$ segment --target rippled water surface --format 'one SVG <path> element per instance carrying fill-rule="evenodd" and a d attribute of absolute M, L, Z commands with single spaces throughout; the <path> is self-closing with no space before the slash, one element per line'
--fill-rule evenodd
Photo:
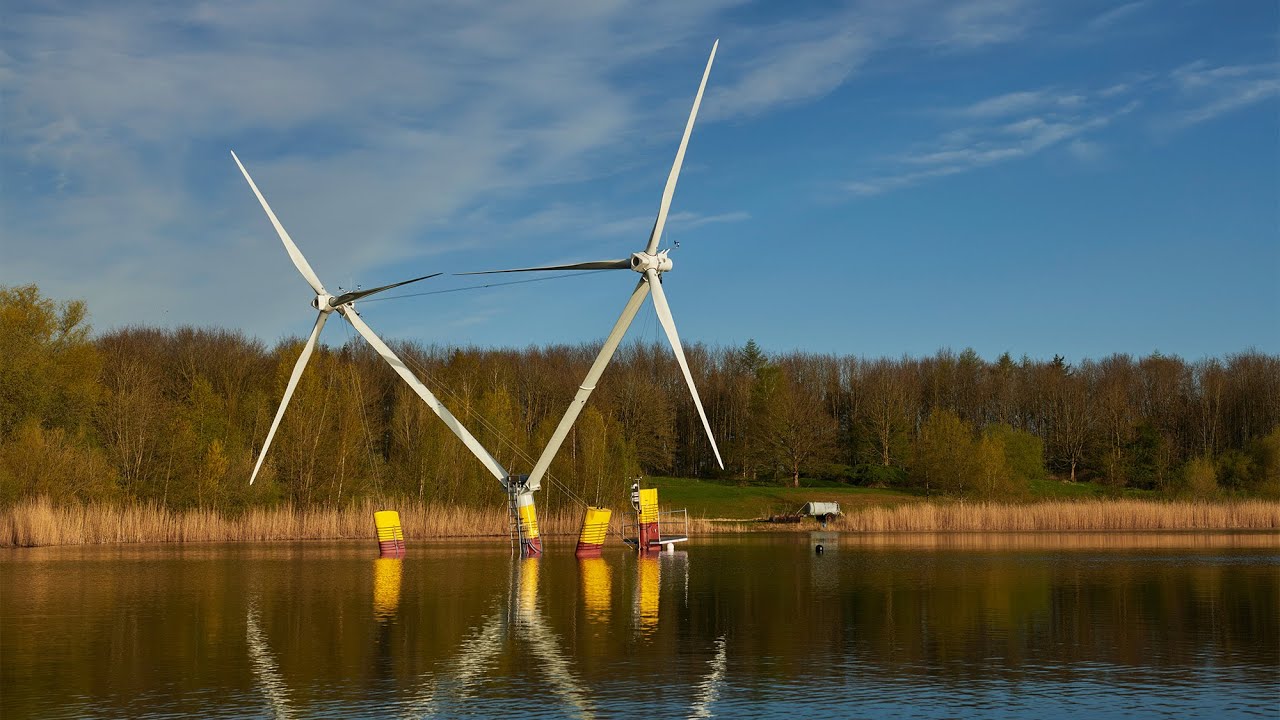
<path fill-rule="evenodd" d="M 697 538 L 685 551 L 640 559 L 618 546 L 596 560 L 575 561 L 571 546 L 552 546 L 543 560 L 514 559 L 502 543 L 417 545 L 405 560 L 378 560 L 374 543 L 67 548 L 0 551 L 0 713 L 5 719 L 63 717 L 882 717 L 922 718 L 1163 717 L 1280 717 L 1280 535 L 874 536 L 813 535 Z"/>

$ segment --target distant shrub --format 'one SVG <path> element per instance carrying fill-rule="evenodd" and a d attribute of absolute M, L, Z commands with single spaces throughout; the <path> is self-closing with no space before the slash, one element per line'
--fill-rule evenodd
<path fill-rule="evenodd" d="M 1218 483 L 1224 488 L 1232 490 L 1241 490 L 1252 484 L 1255 474 L 1255 459 L 1245 452 L 1235 449 L 1229 449 L 1219 455 L 1216 464 Z"/>
<path fill-rule="evenodd" d="M 1185 491 L 1192 496 L 1202 498 L 1214 495 L 1218 489 L 1218 478 L 1213 462 L 1203 457 L 1191 459 L 1183 468 L 1183 483 Z"/>
<path fill-rule="evenodd" d="M 1000 440 L 1004 446 L 1004 452 L 1014 479 L 1022 484 L 1035 480 L 1045 480 L 1048 474 L 1044 462 L 1043 440 L 1029 433 L 1017 430 L 1006 424 L 998 423 L 986 426 L 983 433 L 986 437 Z"/>
<path fill-rule="evenodd" d="M 810 475 L 815 478 L 823 480 L 836 481 L 846 483 L 854 483 L 856 476 L 856 471 L 854 467 L 839 463 L 819 463 L 810 469 Z"/>
<path fill-rule="evenodd" d="M 1254 471 L 1253 486 L 1260 493 L 1271 496 L 1280 495 L 1280 426 L 1276 426 L 1270 433 L 1254 442 L 1252 449 L 1252 454 L 1254 458 Z"/>
<path fill-rule="evenodd" d="M 909 484 L 907 472 L 902 468 L 891 465 L 887 466 L 879 464 L 860 464 L 853 468 L 853 484 L 871 487 L 904 487 Z"/>

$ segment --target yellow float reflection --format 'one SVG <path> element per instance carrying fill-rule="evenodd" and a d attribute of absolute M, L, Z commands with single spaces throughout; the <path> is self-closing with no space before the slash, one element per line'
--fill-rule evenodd
<path fill-rule="evenodd" d="M 376 619 L 383 622 L 392 618 L 397 614 L 401 593 L 401 583 L 403 567 L 403 561 L 397 558 L 380 558 L 373 560 L 373 612 Z"/>
<path fill-rule="evenodd" d="M 609 621 L 611 610 L 612 580 L 609 566 L 603 558 L 587 558 L 579 560 L 580 584 L 584 606 L 588 620 L 597 623 L 604 624 Z"/>
<path fill-rule="evenodd" d="M 634 614 L 636 633 L 647 638 L 654 633 L 658 624 L 661 582 L 661 562 L 656 555 L 642 554 L 637 557 L 637 575 Z"/>

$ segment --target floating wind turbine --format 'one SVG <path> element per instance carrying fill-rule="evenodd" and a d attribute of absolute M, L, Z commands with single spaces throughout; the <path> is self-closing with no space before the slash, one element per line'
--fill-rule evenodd
<path fill-rule="evenodd" d="M 316 344 L 321 331 L 330 313 L 337 312 L 347 319 L 356 330 L 388 363 L 415 392 L 503 484 L 507 484 L 507 472 L 425 386 L 409 370 L 404 363 L 373 331 L 359 316 L 352 304 L 356 301 L 384 291 L 436 276 L 440 273 L 420 277 L 371 289 L 345 293 L 335 296 L 327 292 L 316 274 L 280 222 L 238 157 L 232 152 L 235 161 L 278 234 L 295 266 L 317 295 L 311 303 L 319 312 L 312 331 L 295 365 L 279 407 L 260 452 L 249 483 L 254 482 L 276 431 Z"/>
<path fill-rule="evenodd" d="M 526 481 L 527 488 L 532 491 L 540 488 L 540 481 L 567 435 L 647 295 L 652 293 L 656 312 L 674 352 L 719 465 L 723 469 L 723 463 L 688 365 L 662 285 L 661 275 L 672 269 L 673 264 L 668 256 L 669 250 L 658 250 L 687 146 L 718 46 L 718 39 L 712 49 L 663 193 L 657 217 L 645 248 L 625 259 L 586 262 L 463 274 L 479 274 L 560 270 L 589 270 L 630 269 L 642 276 L 569 407 Z"/>

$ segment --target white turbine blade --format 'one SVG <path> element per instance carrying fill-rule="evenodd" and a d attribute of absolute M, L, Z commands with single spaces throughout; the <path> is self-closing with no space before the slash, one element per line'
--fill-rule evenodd
<path fill-rule="evenodd" d="M 236 154 L 232 151 L 232 156 L 283 242 L 288 253 L 298 270 L 317 294 L 327 294 L 320 280 L 278 219 Z"/>
<path fill-rule="evenodd" d="M 321 312 L 318 316 L 312 331 L 296 363 L 277 412 L 261 449 L 250 480 L 252 486 L 264 460 L 273 437 L 278 427 L 308 361 L 314 349 L 321 330 L 327 319 L 328 313 Z"/>
<path fill-rule="evenodd" d="M 407 367 L 403 362 L 372 330 L 350 306 L 342 306 L 338 310 L 434 412 L 499 481 L 506 483 L 509 474 L 498 462 Z"/>
<path fill-rule="evenodd" d="M 653 294 L 654 305 L 661 323 L 671 344 L 697 409 L 720 468 L 724 466 L 692 376 L 662 287 L 657 271 L 650 269 L 645 273 Z"/>
<path fill-rule="evenodd" d="M 482 271 L 458 273 L 454 275 L 471 275 L 545 271 L 562 270 L 593 270 L 616 269 L 630 269 L 630 259 L 619 259 L 617 260 L 592 261 L 560 265 L 544 266 L 488 271 Z"/>
<path fill-rule="evenodd" d="M 664 190 L 658 215 L 646 248 L 647 253 L 652 254 L 656 251 L 661 239 L 668 213 L 691 133 L 700 105 L 718 45 L 718 38 L 714 44 L 709 58 L 687 122 L 686 127 Z"/>
<path fill-rule="evenodd" d="M 439 276 L 444 273 L 437 272 L 426 276 L 419 277 L 366 290 L 356 291 L 345 293 L 334 298 L 330 301 L 330 305 L 335 307 L 353 302 L 385 291 Z"/>
<path fill-rule="evenodd" d="M 642 278 L 638 283 L 617 321 L 556 429 L 527 479 L 528 487 L 532 490 L 537 490 L 540 486 L 540 480 L 547 470 L 584 406 L 649 291 L 649 283 Z"/>

